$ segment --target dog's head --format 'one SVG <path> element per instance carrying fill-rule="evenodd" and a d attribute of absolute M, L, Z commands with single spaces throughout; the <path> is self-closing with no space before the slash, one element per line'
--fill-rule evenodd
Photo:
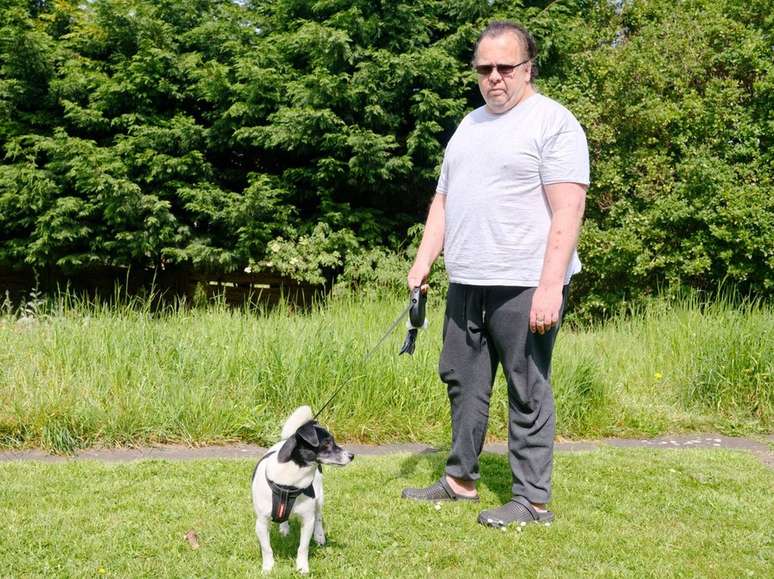
<path fill-rule="evenodd" d="M 290 436 L 279 450 L 278 459 L 280 463 L 291 461 L 300 466 L 308 466 L 316 463 L 338 465 L 342 466 L 348 464 L 354 458 L 352 454 L 337 445 L 331 433 L 321 426 L 317 422 L 312 420 L 305 423 Z"/>

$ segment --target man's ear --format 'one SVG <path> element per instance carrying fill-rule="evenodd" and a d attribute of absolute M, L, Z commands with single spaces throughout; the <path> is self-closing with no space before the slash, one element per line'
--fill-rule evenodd
<path fill-rule="evenodd" d="M 297 435 L 310 445 L 315 448 L 319 446 L 319 441 L 316 430 L 315 423 L 312 421 L 306 423 L 297 431 Z"/>
<path fill-rule="evenodd" d="M 280 463 L 284 463 L 290 461 L 291 455 L 297 444 L 296 435 L 289 437 L 280 449 L 277 456 Z"/>

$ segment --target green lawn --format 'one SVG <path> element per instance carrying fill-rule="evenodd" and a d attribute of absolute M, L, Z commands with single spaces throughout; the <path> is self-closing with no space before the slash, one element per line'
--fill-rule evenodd
<path fill-rule="evenodd" d="M 746 453 L 718 450 L 604 449 L 588 453 L 558 453 L 555 468 L 554 525 L 499 531 L 481 527 L 475 522 L 477 511 L 508 499 L 510 480 L 506 457 L 487 454 L 482 458 L 482 504 L 443 504 L 439 510 L 433 504 L 411 503 L 398 498 L 402 486 L 429 483 L 441 473 L 444 453 L 358 458 L 346 469 L 326 469 L 328 546 L 311 550 L 310 563 L 313 576 L 324 577 L 581 577 L 596 576 L 621 577 L 769 577 L 774 561 L 772 527 L 774 472 Z M 253 461 L 201 461 L 181 462 L 151 461 L 117 464 L 82 461 L 53 464 L 30 462 L 0 464 L 0 569 L 3 576 L 240 577 L 260 576 L 260 554 L 254 532 L 249 490 Z M 273 531 L 276 563 L 273 577 L 293 576 L 296 527 L 285 541 Z M 189 529 L 195 529 L 202 547 L 193 551 L 183 537 Z"/>

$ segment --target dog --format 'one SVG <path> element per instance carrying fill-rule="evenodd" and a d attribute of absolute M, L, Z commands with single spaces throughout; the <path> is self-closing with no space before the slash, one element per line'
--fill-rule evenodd
<path fill-rule="evenodd" d="M 288 519 L 291 515 L 300 518 L 300 540 L 296 560 L 296 569 L 303 574 L 309 573 L 308 553 L 311 537 L 319 545 L 325 545 L 325 535 L 322 516 L 323 498 L 322 474 L 320 465 L 325 464 L 343 466 L 353 461 L 354 455 L 339 447 L 330 433 L 315 421 L 310 406 L 302 406 L 294 411 L 282 428 L 281 441 L 272 446 L 254 468 L 252 482 L 252 497 L 256 520 L 255 528 L 262 552 L 262 569 L 264 573 L 270 572 L 274 565 L 269 530 L 270 521 L 280 522 L 280 533 L 285 537 L 289 532 Z"/>

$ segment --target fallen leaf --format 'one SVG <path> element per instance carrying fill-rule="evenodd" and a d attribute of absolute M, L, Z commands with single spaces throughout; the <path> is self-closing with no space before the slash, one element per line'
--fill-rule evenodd
<path fill-rule="evenodd" d="M 188 542 L 190 544 L 191 548 L 195 550 L 199 548 L 200 546 L 197 534 L 192 528 L 186 533 L 184 537 Z"/>

